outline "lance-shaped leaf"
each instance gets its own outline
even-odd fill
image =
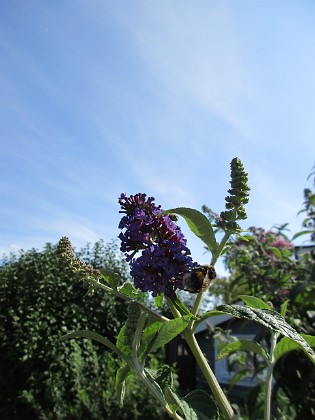
[[[191,317],[187,315],[183,316],[184,317],[177,318],[164,322],[160,328],[152,346],[151,352],[153,351],[169,342],[184,330],[187,326]]]
[[[129,356],[131,353],[131,346],[126,344],[127,339],[126,338],[126,325],[123,325],[120,330],[116,340],[116,345],[119,350],[127,356]]]
[[[166,387],[172,388],[173,384],[173,377],[171,368],[167,365],[163,365],[155,372],[154,372],[153,376],[160,387],[163,391]]]
[[[123,407],[123,404],[125,392],[125,380],[130,373],[131,371],[130,367],[126,364],[123,365],[123,366],[118,369],[116,373],[115,388],[119,403],[119,407]]]
[[[144,354],[145,358],[146,356],[152,349],[154,342],[158,335],[158,332],[162,325],[162,322],[149,320],[148,326],[144,329],[142,333],[142,337],[140,346],[139,353]]]
[[[291,326],[290,326],[280,314],[272,310],[251,308],[247,306],[233,305],[220,305],[216,307],[216,310],[229,314],[238,318],[242,318],[251,320],[262,325],[267,328],[279,333],[284,336],[289,338],[295,341],[306,353],[313,363],[315,363],[315,353],[302,336]]]
[[[299,237],[303,235],[307,235],[305,234],[309,235],[313,233],[313,230],[304,230],[306,231],[301,231],[297,233],[292,237],[291,241],[292,241]]]
[[[246,304],[247,305],[253,308],[262,309],[267,309],[271,310],[272,308],[265,302],[258,298],[252,296],[244,295],[240,295],[239,298],[243,300]]]
[[[277,360],[285,354],[293,350],[301,349],[301,346],[300,346],[293,340],[287,337],[283,337],[277,344],[274,351],[274,356],[276,360]],[[311,335],[301,334],[301,335],[308,344],[311,347],[315,348],[315,337]]]
[[[287,311],[287,307],[289,302],[289,300],[284,301],[281,305],[281,312],[280,312],[283,317],[285,317]]]
[[[219,413],[218,408],[215,403],[212,397],[206,392],[202,390],[195,390],[184,396],[183,400],[189,404],[190,408],[194,410],[199,420],[206,419],[219,419]]]
[[[214,420],[219,418],[219,412],[217,407],[214,401],[211,396],[202,390],[195,390],[186,395],[185,397],[181,398],[173,391],[169,388],[166,388],[165,396],[169,404],[174,407],[177,407],[178,411],[183,415],[186,420],[207,420],[212,419]]]
[[[118,273],[106,268],[101,268],[100,271],[105,281],[115,290],[117,290],[117,288],[121,280],[121,278]]]
[[[233,387],[241,380],[245,377],[253,374],[253,370],[249,368],[244,368],[237,371],[230,380],[229,383],[229,387],[230,389]]]
[[[118,291],[123,294],[128,296],[133,299],[136,299],[142,296],[146,296],[146,293],[141,292],[140,290],[135,288],[130,282],[126,282],[120,287],[118,287]]]
[[[157,308],[161,308],[163,307],[164,299],[162,294],[158,295],[154,298],[154,300],[155,304]]]
[[[188,315],[195,320],[199,319],[198,318],[190,312],[190,311],[183,302],[180,301],[174,291],[170,291],[170,295],[168,299],[170,299],[176,308],[180,313],[182,315]]]
[[[213,254],[216,250],[218,245],[216,241],[214,231],[212,226],[210,222],[205,215],[197,210],[189,208],[180,207],[164,211],[164,213],[174,213],[183,217],[186,221],[188,226],[192,232],[204,242]]]
[[[86,338],[99,342],[99,343],[104,345],[109,348],[122,358],[126,363],[130,362],[130,361],[123,352],[114,345],[111,341],[99,334],[88,330],[82,330],[70,333],[69,333],[63,336],[58,340],[60,341],[64,341],[68,339],[75,338]]]
[[[261,355],[267,362],[269,358],[268,355],[262,346],[260,346],[257,342],[253,341],[245,340],[237,340],[237,341],[230,343],[229,343],[222,348],[218,355],[216,360],[220,360],[226,357],[235,352],[240,351],[254,352],[260,355]]]

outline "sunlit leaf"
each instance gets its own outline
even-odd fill
[[[158,332],[157,338],[156,338],[152,347],[152,351],[153,351],[162,346],[166,344],[179,334],[186,328],[191,317],[187,315],[180,318],[177,318],[164,322]]]
[[[144,358],[151,351],[154,343],[158,335],[158,332],[162,325],[162,322],[158,321],[153,321],[155,322],[149,322],[149,325],[144,329],[142,333],[142,337],[140,346],[139,353],[144,355]]]
[[[125,282],[122,286],[118,288],[118,290],[119,292],[124,294],[133,299],[135,299],[141,297],[141,295],[145,295],[144,293],[137,289],[129,282]]]
[[[267,328],[279,333],[286,337],[290,338],[296,342],[306,353],[313,363],[315,363],[315,353],[305,340],[294,328],[290,326],[280,314],[274,311],[263,309],[249,308],[251,307],[236,305],[220,305],[216,307],[216,310],[229,314],[238,318],[248,319],[260,324]]]
[[[121,280],[121,278],[118,273],[106,268],[101,268],[100,271],[105,281],[115,290],[116,290]]]
[[[179,208],[169,209],[163,213],[174,213],[183,217],[186,221],[188,226],[192,232],[204,242],[213,254],[216,250],[218,245],[216,241],[214,231],[212,225],[206,216],[202,213],[197,210],[188,208],[181,207]]]
[[[230,343],[226,344],[221,350],[218,355],[216,360],[220,360],[226,357],[235,352],[240,351],[253,352],[262,356],[266,361],[269,359],[268,355],[262,346],[260,346],[257,342],[253,341],[245,340],[237,340],[237,341]]]
[[[155,304],[157,308],[162,308],[163,306],[163,295],[161,294],[159,295],[157,295],[154,299]]]
[[[125,344],[126,340],[125,335],[126,329],[126,325],[123,325],[120,330],[116,340],[116,345],[119,350],[127,356],[129,356],[131,353],[131,347]]]
[[[283,317],[285,317],[287,311],[287,307],[289,302],[289,300],[287,300],[281,304],[281,312],[280,312]]]
[[[251,296],[244,295],[240,295],[239,298],[243,300],[246,304],[247,305],[253,308],[262,309],[267,309],[271,310],[272,308],[265,302],[258,298]]]
[[[301,349],[301,347],[297,342],[287,337],[283,337],[277,344],[274,351],[274,356],[276,360],[277,360],[285,354],[293,350]],[[315,348],[315,337],[311,335],[301,334],[301,335],[308,344],[311,347]],[[303,348],[302,349],[302,350],[306,351]]]

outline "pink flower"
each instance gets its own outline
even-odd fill
[[[277,239],[271,243],[272,248],[273,247],[280,248],[294,248],[294,245],[288,241],[287,241],[283,239]]]

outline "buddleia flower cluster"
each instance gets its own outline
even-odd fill
[[[183,274],[190,271],[194,264],[190,255],[190,251],[186,246],[186,240],[178,225],[176,223],[176,218],[172,215],[163,213],[161,206],[156,206],[153,197],[147,197],[146,194],[140,193],[128,197],[122,193],[118,200],[122,210],[119,212],[124,214],[119,224],[119,228],[125,230],[118,235],[121,242],[121,251],[125,253],[126,260],[129,264],[131,269],[130,273],[134,280],[135,286],[144,292],[152,292],[153,297],[163,293],[167,296],[175,290],[184,288],[182,280]]]
[[[250,189],[248,186],[248,174],[245,172],[243,164],[239,158],[233,158],[231,162],[231,182],[230,180],[231,188],[227,191],[230,195],[225,198],[226,204],[225,203],[226,211],[221,211],[219,220],[217,222],[217,226],[221,228],[227,232],[234,233],[240,230],[240,226],[238,225],[237,220],[243,220],[247,218],[247,215],[244,206],[249,200],[248,198]]]

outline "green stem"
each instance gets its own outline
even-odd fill
[[[197,341],[193,333],[189,330],[184,333],[184,337],[192,352],[213,394],[215,398],[217,404],[224,418],[228,420],[233,419],[234,413],[232,408],[222,389],[209,365],[199,346]]]
[[[231,234],[230,232],[226,232],[219,245],[212,257],[211,261],[211,265],[215,265],[223,250]],[[201,291],[200,291],[197,296],[193,307],[191,311],[193,315],[197,315],[203,296],[203,292]],[[192,318],[188,326],[188,329],[193,330],[195,321]]]
[[[271,338],[270,353],[267,370],[266,387],[264,405],[264,420],[270,420],[271,418],[271,398],[272,388],[273,370],[275,362],[274,355],[274,351],[277,341],[278,335],[280,334],[273,331],[271,331]]]
[[[133,300],[132,298],[122,293],[121,293],[117,290],[112,289],[111,287],[107,286],[100,282],[94,279],[90,278],[88,281],[92,286],[92,288],[99,289],[110,293],[121,299],[126,301],[129,302]],[[169,320],[169,319],[155,312],[140,302],[138,300],[137,303],[141,309],[142,310],[146,312],[156,319],[162,322],[170,321]]]
[[[174,318],[178,318],[182,316],[181,315],[180,313],[175,306],[172,301],[169,297],[166,297],[166,300],[171,310],[174,317]]]
[[[150,380],[147,376],[144,370],[139,371],[138,369],[138,374],[140,378],[144,383],[148,389],[158,400],[164,409],[169,415],[171,417],[175,419],[176,420],[184,420],[177,413],[172,411],[165,399],[163,394],[162,394],[160,389],[152,382]]]
[[[231,232],[225,232],[224,236],[221,241],[218,247],[212,257],[211,264],[212,265],[214,266],[215,265],[223,250],[228,240],[231,235]]]

